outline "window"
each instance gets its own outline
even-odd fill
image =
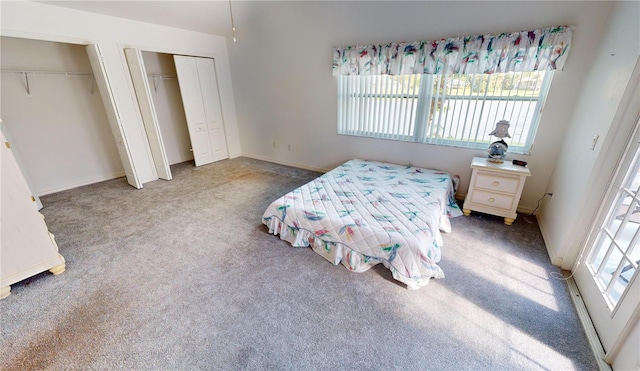
[[[549,71],[515,72],[488,74],[408,75],[391,76],[387,75],[364,76],[338,75],[338,134],[345,134],[471,148],[484,149],[496,139],[488,135],[500,120],[510,120],[509,132],[512,138],[507,140],[510,153],[529,153],[534,139],[541,113],[553,72]]]

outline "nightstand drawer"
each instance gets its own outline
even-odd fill
[[[502,194],[498,194],[475,189],[471,195],[471,203],[475,204],[488,206],[490,207],[508,210],[512,209],[514,204],[515,198],[514,196]]]
[[[474,187],[495,191],[515,194],[519,190],[520,182],[520,177],[514,177],[502,176],[498,174],[491,172],[487,172],[479,171],[475,179]]]

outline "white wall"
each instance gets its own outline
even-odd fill
[[[167,77],[156,80],[152,76],[148,76],[151,87],[151,92],[156,111],[168,161],[170,165],[187,161],[193,160],[193,155],[185,114],[178,83],[173,55],[161,53],[142,52],[147,75],[159,75]]]
[[[612,368],[615,370],[636,370],[640,369],[640,322],[636,322],[634,327],[631,330],[624,344],[612,364]]]
[[[1,29],[2,35],[80,44],[98,44],[103,52],[104,61],[112,86],[131,152],[134,168],[143,182],[157,179],[154,169],[150,151],[124,55],[123,48],[132,47],[147,51],[189,55],[215,58],[224,120],[230,158],[237,157],[241,152],[236,121],[235,107],[225,39],[221,37],[90,13],[32,2],[5,2],[1,3]]]
[[[509,157],[528,161],[532,175],[527,181],[520,205],[521,209],[531,211],[547,188],[577,96],[591,63],[592,44],[598,40],[612,2],[439,2],[435,1],[421,2],[316,2],[234,2],[238,42],[229,46],[232,74],[237,104],[240,135],[244,155],[314,169],[329,169],[351,158],[356,157],[417,165],[445,170],[461,176],[461,195],[466,193],[471,173],[469,166],[472,156],[486,156],[486,152],[430,145],[336,135],[336,78],[331,76],[332,46],[423,40],[478,34],[491,34],[569,24],[575,26],[572,49],[564,70],[555,73],[532,156],[514,155]]]
[[[2,116],[4,127],[11,139],[12,148],[23,167],[23,171],[35,195],[42,195],[82,185],[123,176],[124,172],[98,91],[92,83],[91,67],[85,50],[82,46],[52,42],[3,37],[0,42],[2,70],[41,71],[59,71],[88,73],[88,76],[71,76],[56,74],[28,74],[31,96],[27,95],[26,82],[22,75],[2,72],[1,91]]]
[[[628,133],[636,122],[638,109],[628,108],[629,104],[638,104],[638,95],[632,96],[633,84],[637,85],[638,76],[631,77],[640,55],[640,2],[615,2],[603,33],[602,43],[592,49],[594,64],[585,74],[583,88],[576,93],[578,99],[568,123],[568,129],[551,178],[547,190],[554,193],[553,197],[544,204],[539,215],[540,225],[553,263],[567,269],[572,267],[600,203],[604,191],[612,179],[612,171],[623,150]],[[589,149],[595,134],[601,136],[594,150]],[[622,117],[623,111],[628,111],[632,117]]]

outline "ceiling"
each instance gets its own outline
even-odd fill
[[[226,0],[174,1],[141,0],[133,1],[103,1],[86,0],[84,1],[36,1],[41,3],[122,18],[206,33],[224,36],[231,36],[230,2]],[[231,3],[236,23],[241,12],[240,7],[244,5],[234,0]]]

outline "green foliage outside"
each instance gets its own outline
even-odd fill
[[[544,76],[544,72],[512,72],[510,73],[464,75],[455,75],[437,76],[434,80],[434,92],[440,92],[445,94],[450,97],[460,96],[503,97],[537,97],[540,93],[540,89]],[[423,75],[406,75],[404,76],[389,76],[388,79],[393,83],[404,87],[403,91],[412,92],[417,95],[419,91],[420,86]],[[384,84],[377,89],[379,93],[384,94],[386,88]]]

